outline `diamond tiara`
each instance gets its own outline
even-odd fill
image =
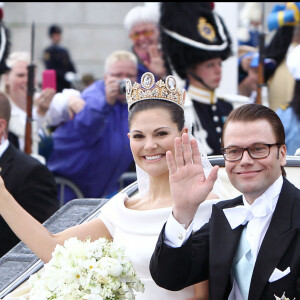
[[[181,93],[177,87],[177,83],[175,77],[170,75],[166,77],[165,83],[162,79],[156,82],[155,81],[155,77],[151,72],[147,72],[142,75],[141,80],[141,84],[136,82],[132,85],[131,81],[129,80],[126,81],[126,97],[128,105],[128,111],[132,105],[140,101],[147,100],[162,100],[172,102],[178,105],[183,109],[184,104],[185,100],[185,92],[184,88]]]

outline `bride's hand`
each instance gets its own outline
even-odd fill
[[[199,151],[197,142],[194,138],[190,141],[187,133],[184,133],[181,140],[178,136],[174,141],[175,151],[175,162],[171,151],[166,152],[167,162],[169,170],[169,176],[171,193],[173,201],[173,214],[175,218],[180,223],[187,225],[191,222],[199,206],[207,197],[213,188],[213,186],[217,178],[218,166],[215,166],[207,178],[205,176],[204,171],[202,166],[201,155]]]

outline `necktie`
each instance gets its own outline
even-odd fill
[[[242,296],[244,300],[247,300],[248,298],[249,289],[253,270],[254,264],[253,258],[251,254],[251,250],[246,237],[247,227],[245,226],[242,232],[241,236],[237,250],[234,260],[233,267],[233,274],[239,288]]]
[[[240,225],[244,225],[254,217],[264,217],[267,215],[272,213],[272,210],[271,203],[268,203],[266,198],[262,196],[254,201],[254,203],[248,207],[241,205],[235,207],[223,209],[223,211],[232,229],[234,229]]]

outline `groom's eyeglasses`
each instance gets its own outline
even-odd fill
[[[250,157],[254,159],[260,159],[268,157],[270,153],[270,148],[274,146],[277,146],[279,150],[279,148],[282,144],[278,143],[268,144],[265,144],[257,143],[245,148],[244,148],[236,146],[233,146],[221,149],[221,152],[224,157],[225,160],[231,162],[241,160],[245,151],[247,151]]]

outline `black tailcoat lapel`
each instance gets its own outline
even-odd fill
[[[223,211],[223,207],[215,206],[214,213],[214,217],[210,219],[211,224],[210,241],[210,255],[209,259],[210,263],[209,278],[211,285],[210,294],[211,292],[211,299],[225,299],[224,294],[228,298],[232,286],[230,277],[232,265],[238,243],[242,232],[243,226],[239,226],[235,229],[233,231]],[[230,208],[239,205],[243,205],[242,198],[240,195],[234,202],[230,201]]]

